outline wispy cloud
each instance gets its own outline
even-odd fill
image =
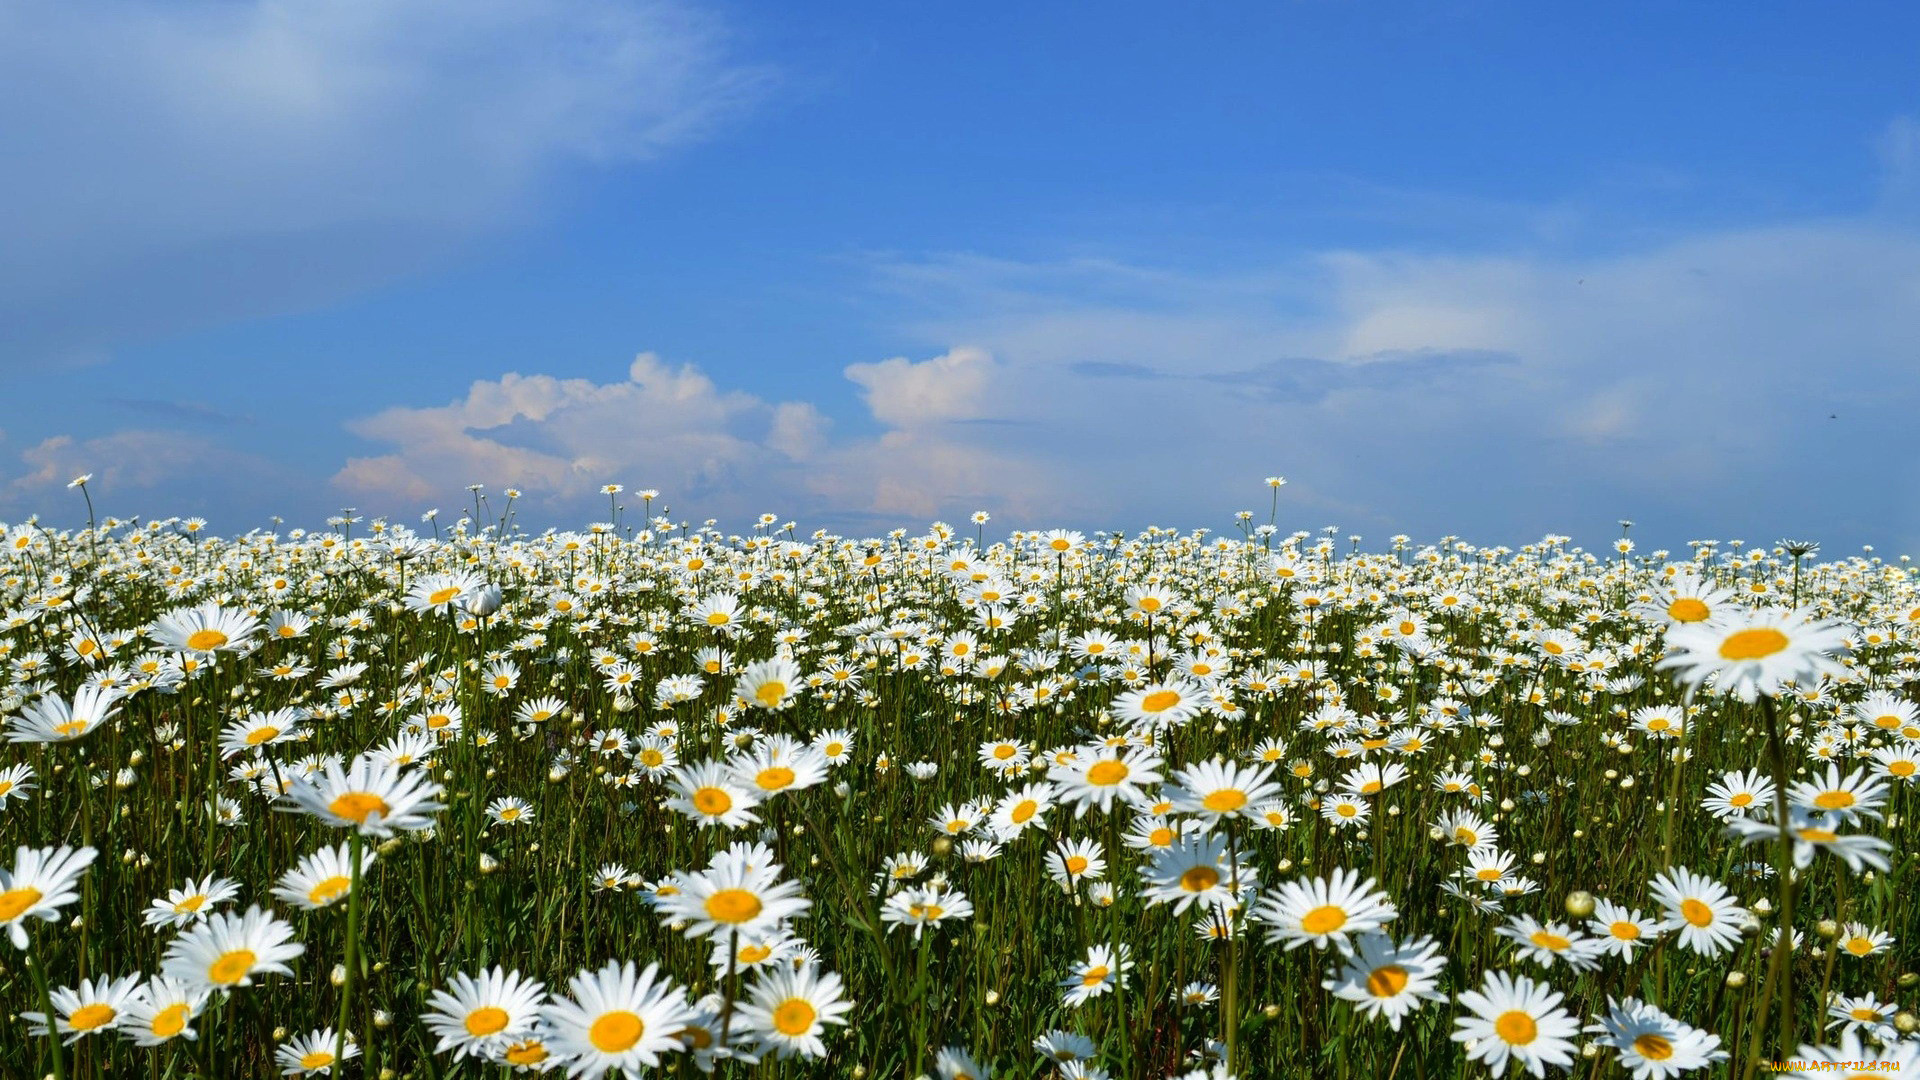
[[[125,340],[233,319],[277,313],[332,299],[446,257],[471,239],[527,218],[558,170],[571,164],[646,159],[703,136],[765,91],[771,73],[733,60],[724,25],[676,0],[250,0],[141,5],[18,0],[0,6],[0,200],[9,208],[0,241],[0,364],[90,361]]]

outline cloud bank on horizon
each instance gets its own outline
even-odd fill
[[[469,483],[525,490],[530,521],[568,526],[605,516],[604,483],[660,490],[677,515],[743,525],[761,512],[861,533],[990,511],[1001,526],[1226,526],[1234,510],[1265,505],[1264,476],[1287,474],[1286,526],[1517,544],[1557,531],[1597,544],[1632,517],[1666,547],[1707,536],[1920,549],[1920,502],[1910,419],[1920,407],[1920,127],[1900,112],[1858,118],[1863,199],[1843,211],[1661,216],[1502,197],[1463,208],[1432,192],[1345,183],[1382,214],[1510,218],[1514,230],[1483,241],[1377,226],[1304,239],[1279,231],[1197,259],[1070,223],[1022,233],[889,232],[886,245],[813,240],[812,265],[846,301],[836,309],[770,290],[729,310],[763,331],[751,362],[735,358],[728,321],[648,298],[711,259],[716,281],[745,280],[763,253],[691,234],[685,250],[608,251],[586,238],[634,217],[673,218],[676,169],[719,216],[743,193],[712,181],[703,154],[734,183],[768,123],[803,124],[810,109],[892,108],[799,69],[819,55],[749,31],[761,11],[613,0],[182,3],[149,7],[0,0],[0,123],[17,132],[0,190],[14,220],[0,254],[0,377],[48,402],[43,415],[8,417],[0,441],[0,514],[72,520],[66,482],[88,472],[107,513],[201,513],[236,531],[278,516],[312,525],[341,506],[399,517],[463,503]],[[313,325],[350,354],[363,342],[404,342],[387,296],[437,289],[402,320],[458,339],[555,266],[601,280],[645,261],[661,276],[595,300],[624,319],[595,331],[625,346],[510,358],[477,347],[412,363],[263,357],[249,335]],[[1604,242],[1555,240],[1564,229],[1605,233]],[[993,135],[962,131],[978,153],[993,155]],[[155,357],[184,357],[188,370],[171,379]]]

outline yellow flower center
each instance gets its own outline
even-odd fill
[[[337,875],[319,882],[308,893],[308,900],[316,906],[324,906],[332,904],[348,892],[351,886],[350,878],[344,875]]]
[[[732,809],[733,798],[723,789],[716,787],[704,787],[695,791],[691,797],[691,802],[700,813],[710,816],[722,816]]]
[[[1667,607],[1667,616],[1677,622],[1689,623],[1705,621],[1711,614],[1708,604],[1696,598],[1684,597],[1675,600]]]
[[[1497,1035],[1510,1045],[1528,1045],[1537,1038],[1538,1030],[1536,1022],[1532,1016],[1525,1011],[1513,1010],[1501,1014],[1494,1022],[1494,1028]]]
[[[773,950],[770,946],[759,944],[745,946],[739,950],[738,956],[739,962],[750,965],[758,963],[766,959],[771,955]]]
[[[185,1003],[176,1003],[161,1010],[155,1014],[149,1025],[150,1032],[157,1037],[169,1038],[179,1035],[185,1028],[189,1010]]]
[[[1183,890],[1196,893],[1208,891],[1220,882],[1219,872],[1212,867],[1203,865],[1190,868],[1181,875],[1180,883]]]
[[[1571,942],[1568,938],[1548,932],[1543,930],[1535,933],[1530,938],[1531,942],[1537,946],[1557,952],[1570,947]]]
[[[1755,801],[1754,796],[1750,793],[1743,792],[1733,795],[1728,801],[1729,805],[1735,807],[1743,808],[1750,805]]]
[[[771,680],[760,685],[755,692],[755,698],[763,707],[773,707],[779,704],[785,697],[788,691],[787,683],[777,680]]]
[[[263,726],[247,734],[245,741],[247,745],[256,746],[269,742],[280,735],[280,729],[272,726]]]
[[[773,766],[760,771],[756,777],[756,783],[762,790],[775,791],[782,790],[795,782],[795,774],[792,769],[782,766]]]
[[[759,916],[763,909],[762,901],[753,892],[735,888],[718,890],[706,900],[705,909],[709,917],[717,922],[734,924],[745,923]]]
[[[248,976],[257,960],[257,956],[253,951],[242,949],[224,953],[208,967],[208,978],[217,985],[230,986]]]
[[[76,718],[67,722],[55,725],[53,731],[64,738],[73,738],[85,732],[89,725],[88,720]]]
[[[1839,835],[1834,831],[1815,827],[1809,827],[1798,830],[1797,836],[1801,841],[1815,844],[1836,842]]]
[[[1759,660],[1788,648],[1790,642],[1786,635],[1772,628],[1753,628],[1738,631],[1728,636],[1720,645],[1718,651],[1722,658],[1731,661]]]
[[[1389,964],[1375,969],[1369,973],[1366,983],[1367,991],[1375,997],[1384,998],[1392,997],[1402,992],[1409,983],[1409,974],[1402,966]]]
[[[622,1010],[615,1010],[602,1015],[594,1022],[589,1030],[589,1040],[594,1047],[606,1053],[620,1053],[628,1050],[640,1040],[645,1030],[645,1024],[636,1014]]]
[[[350,792],[338,796],[329,803],[329,811],[337,816],[364,825],[370,815],[377,813],[383,818],[391,814],[391,808],[379,795],[363,792]]]
[[[1089,768],[1085,774],[1088,782],[1100,786],[1111,786],[1119,784],[1130,775],[1130,769],[1124,762],[1113,760],[1099,762]]]
[[[1202,801],[1202,805],[1209,811],[1220,814],[1232,813],[1246,806],[1248,801],[1247,797],[1242,791],[1235,789],[1222,789],[1209,794]]]
[[[1084,872],[1089,866],[1089,861],[1085,856],[1074,855],[1068,857],[1065,861],[1066,868],[1070,875],[1078,875]]]
[[[1089,969],[1082,977],[1083,986],[1094,986],[1103,983],[1110,974],[1110,968],[1104,965],[1099,965]]]
[[[118,1013],[110,1006],[102,1003],[92,1003],[75,1010],[68,1018],[68,1025],[72,1030],[83,1032],[95,1030],[112,1023]]]
[[[1852,937],[1845,943],[1845,947],[1851,955],[1862,956],[1867,955],[1873,951],[1874,945],[1870,939],[1863,937]]]
[[[1000,744],[993,749],[993,755],[996,759],[1004,761],[1014,757],[1017,753],[1017,748],[1011,744]]]
[[[1843,809],[1853,806],[1856,802],[1855,796],[1850,792],[1842,790],[1823,792],[1814,799],[1815,804],[1821,808],[1829,810],[1838,809]]]
[[[530,1040],[526,1042],[513,1044],[509,1047],[504,1056],[507,1063],[515,1065],[529,1065],[538,1064],[546,1060],[549,1055],[543,1043],[536,1040]]]
[[[433,591],[427,598],[428,606],[441,606],[450,602],[462,591],[457,587],[449,586]]]
[[[1173,708],[1180,703],[1181,697],[1178,692],[1171,690],[1161,690],[1146,695],[1142,700],[1140,706],[1143,712],[1158,713]]]
[[[1610,924],[1609,931],[1612,936],[1621,940],[1637,940],[1641,935],[1641,928],[1637,923],[1626,921],[1618,921]]]
[[[313,1070],[331,1065],[335,1059],[331,1051],[315,1050],[301,1057],[300,1064],[304,1069]]]
[[[1704,927],[1710,925],[1714,922],[1714,914],[1710,907],[1697,899],[1687,898],[1681,903],[1680,908],[1682,915],[1689,924],[1698,927]]]
[[[215,629],[205,628],[195,632],[188,637],[186,643],[188,648],[197,651],[211,651],[227,643],[229,639],[225,633]]]
[[[1658,1034],[1648,1033],[1636,1037],[1632,1044],[1634,1049],[1642,1058],[1655,1061],[1666,1060],[1674,1055],[1674,1047],[1668,1039]]]
[[[1301,927],[1307,934],[1318,935],[1329,934],[1337,931],[1346,924],[1348,917],[1344,910],[1336,905],[1322,905],[1311,910],[1302,918]]]
[[[505,1010],[495,1006],[484,1006],[468,1014],[464,1021],[464,1025],[468,1033],[475,1036],[488,1036],[499,1032],[505,1028],[509,1022],[510,1016]]]
[[[772,1019],[774,1027],[781,1033],[788,1036],[799,1036],[808,1032],[814,1024],[817,1014],[815,1009],[809,1001],[799,998],[790,998],[782,1003],[773,1010]]]
[[[186,914],[198,912],[207,901],[207,896],[203,894],[196,894],[180,901],[175,904],[173,910],[179,914]]]
[[[0,923],[9,922],[19,917],[27,910],[40,901],[43,895],[41,891],[30,886],[11,889],[0,893]]]

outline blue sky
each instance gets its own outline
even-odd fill
[[[1920,20],[1910,4],[1570,5],[1380,3],[1023,5],[291,0],[145,4],[0,0],[0,158],[0,389],[0,516],[75,520],[71,476],[87,471],[105,513],[202,514],[226,532],[281,518],[313,526],[343,505],[402,517],[462,504],[468,482],[527,490],[529,523],[575,525],[606,515],[599,484],[660,488],[676,514],[742,526],[760,511],[858,533],[990,510],[999,526],[1229,526],[1233,510],[1266,507],[1265,475],[1288,475],[1282,526],[1519,544],[1551,531],[1602,544],[1626,516],[1649,547],[1699,538],[1813,536],[1834,552],[1920,548],[1913,414],[1920,400]]]

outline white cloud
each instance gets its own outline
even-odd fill
[[[1635,517],[1671,546],[1691,537],[1804,533],[1852,543],[1920,542],[1907,418],[1920,403],[1920,376],[1910,344],[1920,338],[1920,236],[1867,221],[1726,230],[1607,256],[1449,256],[1335,251],[1245,273],[1176,274],[1148,267],[1012,264],[970,256],[883,268],[886,285],[927,313],[901,328],[926,340],[972,340],[996,358],[995,394],[1027,425],[948,432],[954,450],[995,453],[1071,479],[1051,516],[1096,525],[1140,521],[1221,522],[1232,509],[1262,501],[1261,476],[1286,473],[1297,526],[1329,520],[1362,532],[1471,530],[1483,540],[1519,542],[1549,531],[1605,530],[1616,517]]]
[[[555,170],[574,162],[643,159],[700,136],[756,95],[768,76],[732,62],[718,21],[673,0],[193,0],[161,6],[6,0],[0,6],[0,193],[10,225],[0,244],[0,319],[10,326],[9,360],[88,356],[124,337],[270,312],[339,295],[439,257],[465,239],[525,217]]]
[[[553,509],[576,513],[607,481],[662,489],[673,505],[695,507],[700,516],[742,517],[769,509],[843,523],[950,513],[983,505],[1035,507],[1039,478],[997,454],[965,445],[953,434],[951,418],[975,420],[994,362],[979,350],[961,349],[918,363],[901,358],[847,369],[867,391],[884,430],[874,437],[833,442],[826,417],[812,402],[769,402],[741,391],[723,390],[690,364],[672,368],[650,352],[635,359],[625,380],[607,383],[517,373],[473,383],[465,396],[441,407],[394,407],[348,425],[353,434],[394,447],[389,453],[350,459],[332,480],[337,491],[399,511],[456,493],[469,483],[521,487],[529,497]]]

